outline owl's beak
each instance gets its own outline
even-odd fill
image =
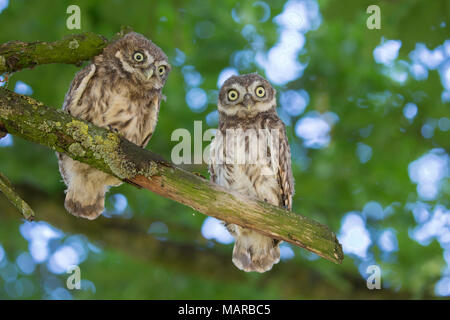
[[[149,80],[152,76],[154,72],[153,67],[148,67],[150,68],[143,69],[143,72],[147,80]]]
[[[252,106],[253,108],[254,103],[252,99],[250,94],[245,94],[243,99],[243,103],[245,107],[246,107],[249,112]]]

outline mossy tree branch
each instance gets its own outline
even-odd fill
[[[0,190],[12,204],[16,207],[26,220],[31,221],[33,220],[35,215],[33,211],[29,205],[22,199],[20,197],[15,191],[13,187],[7,178],[0,172]]]
[[[63,112],[47,106],[29,97],[17,94],[0,87],[0,127],[12,134],[33,142],[44,145],[119,178],[126,182],[136,185],[188,206],[202,213],[227,222],[250,228],[269,236],[302,247],[336,263],[341,263],[343,259],[342,249],[334,233],[325,226],[309,218],[257,200],[245,197],[237,192],[231,191],[181,169],[165,161],[159,156],[128,141],[117,134],[84,121],[74,118]]]
[[[109,42],[105,37],[89,32],[78,34],[69,35],[61,40],[50,42],[37,41],[33,42],[11,41],[0,45],[0,75],[4,73],[12,73],[27,68],[32,68],[37,65],[55,63],[74,64],[78,65],[87,60],[101,53],[104,47],[109,43],[133,30],[129,27],[124,25],[119,33],[117,33]]]
[[[26,68],[31,68],[37,65],[44,64],[55,63],[78,64],[100,53],[108,42],[104,37],[88,32],[88,33],[72,35],[58,41],[52,42],[34,42],[30,43],[18,41],[13,41],[0,45],[0,74],[5,73],[11,73]]]

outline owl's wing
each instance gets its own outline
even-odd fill
[[[294,181],[292,172],[291,161],[291,155],[290,148],[286,132],[286,128],[281,120],[278,120],[277,126],[281,133],[279,139],[279,163],[278,178],[281,189],[282,205],[288,210],[292,210],[292,199],[294,192]]]
[[[69,90],[66,95],[63,106],[63,110],[64,110],[71,114],[78,108],[82,107],[79,102],[87,87],[89,82],[95,73],[96,69],[95,64],[90,64],[78,72],[74,78],[72,82]],[[81,113],[81,110],[77,110],[73,115],[76,116]]]

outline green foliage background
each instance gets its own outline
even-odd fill
[[[407,205],[418,200],[417,188],[408,175],[408,165],[435,147],[449,150],[449,132],[436,129],[432,138],[424,138],[420,129],[430,119],[439,119],[449,115],[449,105],[442,102],[441,95],[443,88],[438,72],[430,70],[426,81],[416,81],[411,76],[402,85],[383,74],[387,67],[374,62],[373,51],[384,38],[402,40],[398,60],[409,61],[408,55],[419,41],[434,49],[449,37],[450,2],[444,0],[376,1],[381,8],[382,27],[379,31],[366,29],[366,8],[375,1],[348,0],[340,1],[318,1],[322,22],[317,30],[309,31],[298,59],[309,63],[302,77],[282,87],[277,87],[278,91],[301,88],[309,92],[310,102],[305,112],[315,110],[321,113],[333,111],[340,119],[332,128],[330,146],[320,149],[306,149],[292,126],[287,127],[293,152],[296,187],[294,211],[310,216],[339,233],[343,216],[350,211],[361,211],[368,201],[378,201],[384,208],[390,206],[394,213],[381,220],[365,219],[373,241],[369,250],[383,271],[383,290],[368,291],[365,279],[358,270],[361,260],[349,254],[340,266],[314,257],[299,248],[292,248],[295,254],[293,259],[280,262],[272,271],[264,274],[243,274],[231,264],[232,246],[204,239],[200,232],[205,216],[179,204],[127,185],[112,189],[110,195],[119,193],[128,197],[127,217],[104,218],[88,223],[75,221],[63,208],[64,191],[54,154],[46,148],[15,138],[13,146],[0,148],[0,171],[7,175],[23,196],[36,210],[37,217],[68,233],[85,234],[90,242],[101,249],[97,254],[95,249],[81,265],[82,277],[92,282],[96,288],[70,292],[73,298],[128,299],[216,298],[220,299],[413,298],[435,297],[435,286],[446,267],[442,247],[436,240],[422,246],[409,235],[417,223]],[[217,78],[221,71],[232,64],[233,53],[249,47],[249,42],[240,34],[244,25],[252,23],[264,38],[266,51],[278,41],[278,30],[273,18],[282,12],[285,0],[268,1],[271,16],[266,22],[259,22],[262,14],[252,1],[173,0],[167,1],[35,1],[13,0],[0,15],[0,44],[12,40],[32,41],[41,40],[51,41],[79,31],[66,29],[66,6],[77,3],[82,11],[82,31],[91,31],[110,38],[125,24],[156,42],[174,60],[177,48],[187,56],[183,65],[192,65],[203,77],[201,88],[209,92],[217,89]],[[162,105],[158,126],[148,148],[168,159],[176,141],[170,141],[171,132],[179,127],[193,132],[194,120],[203,121],[203,130],[209,128],[204,118],[216,108],[212,98],[204,111],[195,113],[186,105],[186,87],[181,66],[174,66],[164,90],[168,100]],[[51,106],[60,107],[72,79],[79,67],[68,65],[45,65],[13,74],[8,86],[11,90],[19,79],[32,87],[33,97]],[[0,298],[12,298],[9,288],[22,278],[27,278],[34,289],[16,298],[50,298],[52,288],[63,287],[67,274],[54,275],[42,263],[29,275],[19,273],[11,284],[0,277]],[[19,230],[22,220],[9,203],[0,195],[0,242],[10,263],[29,247]],[[376,243],[376,235],[386,228],[394,228],[398,242],[398,251],[391,254],[388,259]],[[164,241],[145,231],[157,220],[169,226]],[[429,205],[443,204],[448,207],[450,191],[448,182],[445,178],[439,194]],[[373,157],[366,163],[361,163],[356,153],[357,143],[371,145]],[[197,37],[196,26],[200,21],[210,21],[214,25],[211,38]],[[418,114],[411,123],[403,116],[403,107],[408,101],[418,104]],[[234,7],[243,17],[241,23],[231,19]],[[259,71],[264,76],[264,71],[254,64],[240,73]],[[371,126],[371,133],[366,137],[361,136],[360,130]],[[114,203],[111,196],[106,204],[111,211]],[[289,118],[294,125],[303,115]],[[0,264],[0,276],[7,269]],[[206,173],[205,166],[194,170]]]

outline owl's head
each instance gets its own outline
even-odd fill
[[[102,54],[104,62],[112,63],[116,71],[122,76],[139,83],[150,86],[157,89],[161,89],[164,85],[171,67],[169,63],[166,54],[156,45],[142,35],[134,32],[130,32],[120,39],[111,44],[110,46],[106,47]]]
[[[251,118],[264,111],[275,110],[276,104],[276,90],[272,87],[268,81],[256,73],[237,76],[233,76],[226,80],[220,89],[218,101],[218,111],[228,116],[236,116],[242,118]]]

